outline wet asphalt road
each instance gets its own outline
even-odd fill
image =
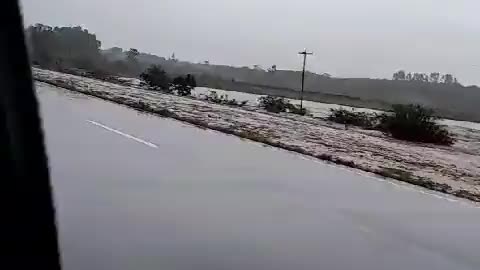
[[[472,204],[428,194],[410,186],[380,180],[360,173],[214,132],[195,128],[175,121],[142,114],[124,107],[42,84],[37,84],[45,129],[58,217],[60,240],[64,269],[81,270],[220,269],[242,270],[249,269],[275,270],[284,269],[433,269],[480,269],[480,210]]]

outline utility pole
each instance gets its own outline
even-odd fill
[[[313,55],[313,52],[307,52],[307,51],[305,48],[303,52],[301,52],[297,53],[304,56],[303,66],[302,75],[301,96],[300,97],[300,110],[304,109],[303,108],[303,95],[304,89],[305,71],[307,55]]]

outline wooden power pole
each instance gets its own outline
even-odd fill
[[[299,53],[299,54],[304,56],[303,66],[302,75],[301,93],[300,100],[300,110],[302,110],[303,106],[303,97],[304,87],[305,75],[305,71],[307,55],[313,55],[313,53],[311,52],[307,52],[307,51],[305,48],[304,51],[300,52]]]

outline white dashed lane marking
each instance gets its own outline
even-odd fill
[[[86,121],[94,125],[102,128],[117,134],[127,138],[143,144],[153,148],[158,148],[158,146],[152,143],[141,139],[131,135],[125,133],[115,129],[109,127],[97,122],[89,120]]]

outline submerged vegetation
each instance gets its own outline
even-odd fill
[[[217,95],[219,94],[215,91],[209,91],[208,95],[206,95],[206,100],[214,103],[226,105],[242,107],[246,105],[249,102],[245,100],[240,102],[235,99],[229,99],[228,95]]]
[[[282,97],[278,97],[269,95],[267,96],[263,96],[259,98],[259,102],[260,106],[269,112],[278,113],[282,112],[286,112],[301,115],[306,115],[307,111],[305,108],[300,108],[300,106],[296,105],[290,103],[290,101]]]
[[[363,112],[358,112],[354,110],[349,110],[342,108],[337,109],[330,109],[330,114],[328,117],[329,120],[342,124],[349,125],[357,126],[370,129],[375,127],[377,124],[378,117],[376,114]]]
[[[445,127],[439,125],[436,121],[437,119],[434,115],[434,111],[419,105],[393,105],[393,113],[385,113],[380,116],[380,120],[379,129],[390,134],[395,138],[410,141],[429,143],[444,145],[451,145],[454,143],[454,139]]]
[[[191,95],[191,91],[197,86],[195,77],[189,73],[185,76],[177,76],[172,80],[164,70],[158,65],[152,65],[140,74],[140,78],[147,84],[149,88],[155,90],[160,90],[169,93],[175,93],[180,96],[187,96]]]
[[[395,138],[408,141],[428,143],[443,145],[452,145],[455,140],[445,127],[436,122],[437,118],[434,115],[434,111],[420,105],[404,105],[398,104],[392,106],[392,111],[380,114],[360,112],[352,110],[347,110],[342,108],[338,109],[331,109],[331,113],[327,119],[341,124],[358,126],[363,128],[376,129],[384,132]]]

